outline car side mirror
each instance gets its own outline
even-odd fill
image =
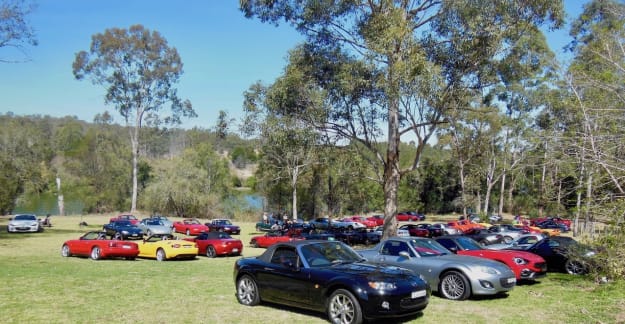
[[[401,251],[399,252],[399,256],[400,256],[404,258],[410,259],[410,256],[408,252],[406,251]]]

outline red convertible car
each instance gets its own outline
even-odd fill
[[[87,256],[94,260],[97,260],[105,258],[122,257],[127,259],[134,260],[139,253],[138,244],[131,241],[113,240],[107,239],[105,232],[94,231],[86,233],[78,239],[65,241],[61,249],[61,254],[63,257],[76,256]]]
[[[368,228],[375,228],[377,225],[377,221],[373,220],[371,220],[363,216],[349,216],[351,217],[346,217],[341,220],[344,221],[351,221],[360,223],[364,225]]]
[[[547,270],[547,265],[545,260],[541,257],[535,254],[523,251],[501,250],[492,250],[483,248],[474,240],[468,237],[462,236],[442,236],[434,239],[439,243],[452,252],[458,255],[465,255],[486,258],[506,264],[516,275],[517,280],[534,280],[546,276]]]
[[[175,232],[179,233],[183,233],[189,236],[194,235],[198,235],[204,232],[210,232],[209,227],[203,224],[197,219],[185,219],[182,221],[177,221],[173,223],[173,227]]]
[[[429,237],[429,230],[416,225],[417,224],[405,224],[401,226],[400,225],[399,229],[403,229],[408,231],[410,236],[425,237]]]
[[[294,233],[283,233],[280,231],[272,231],[274,232],[269,232],[264,235],[256,236],[252,237],[250,241],[250,245],[256,248],[266,248],[278,242],[285,242],[299,240],[305,240],[305,238],[298,234]]]
[[[109,223],[119,220],[125,220],[129,221],[134,225],[138,225],[140,221],[137,217],[131,214],[120,214],[119,216],[113,217],[109,219]]]
[[[190,238],[184,238],[184,240],[195,242],[198,247],[198,255],[205,255],[210,258],[213,258],[219,255],[231,255],[236,256],[241,255],[243,248],[242,240],[232,238],[229,234],[222,232],[206,232],[198,235],[198,236]]]

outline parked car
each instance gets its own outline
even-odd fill
[[[491,223],[495,223],[499,222],[503,220],[503,217],[501,215],[497,214],[491,214],[488,218]]]
[[[349,216],[351,217],[346,217],[341,220],[344,221],[350,221],[357,222],[363,224],[367,228],[375,228],[377,225],[377,221],[368,219],[363,216]]]
[[[582,244],[570,237],[564,236],[553,236],[541,240],[530,246],[525,248],[521,247],[512,247],[509,249],[526,251],[540,256],[545,259],[549,271],[559,271],[574,275],[579,275],[588,273],[591,267],[598,266],[593,258],[597,252],[592,248]]]
[[[488,228],[488,232],[499,234],[503,236],[503,243],[510,243],[524,234],[528,233],[528,232],[520,228],[513,226],[509,224],[497,224],[499,225],[494,225]]]
[[[11,233],[20,232],[43,232],[43,227],[36,215],[32,214],[18,214],[9,219],[7,227],[7,232]]]
[[[138,226],[133,224],[128,220],[116,220],[118,221],[113,221],[108,224],[103,225],[103,231],[109,236],[113,238],[121,240],[126,239],[142,239],[144,234],[142,230]]]
[[[465,233],[472,229],[484,229],[485,227],[481,225],[472,222],[468,220],[459,220],[457,221],[452,221],[447,223],[447,226],[458,229],[464,233]]]
[[[166,216],[158,214],[156,214],[149,217],[150,219],[157,220],[161,221],[164,225],[170,227],[170,228],[173,227],[173,221],[172,221]]]
[[[486,246],[486,248],[491,249],[499,250],[504,249],[515,248],[517,247],[522,249],[526,248],[547,237],[547,235],[540,233],[532,233],[528,234],[522,234],[521,236],[509,243],[505,243],[493,244]]]
[[[155,234],[148,237],[144,240],[138,243],[140,251],[138,257],[147,258],[152,258],[158,261],[162,261],[174,259],[195,259],[198,254],[198,247],[197,243],[184,240],[177,239],[171,234]]]
[[[407,229],[405,229],[397,228],[396,236],[403,237],[409,237],[410,235],[410,234]],[[380,238],[383,234],[383,226],[378,226],[372,231],[379,234],[377,235],[380,235]]]
[[[467,256],[455,255],[431,238],[407,237],[393,237],[382,241],[372,249],[361,250],[357,251],[369,262],[386,266],[395,266],[409,269],[424,277],[432,289],[440,294],[444,298],[455,300],[464,300],[474,295],[494,295],[504,293],[513,289],[516,284],[516,276],[509,267],[502,263],[482,258]]]
[[[301,234],[302,237],[307,240],[326,240],[331,241],[336,240],[335,234],[330,232],[324,231],[303,231]]]
[[[527,225],[517,224],[512,226],[523,230],[529,233],[534,234],[543,234],[547,236],[559,236],[561,233],[559,229],[547,229],[549,228],[542,229],[538,227]]]
[[[242,254],[243,248],[242,240],[232,238],[227,232],[212,232],[208,232],[202,233],[194,237],[184,238],[185,240],[196,243],[198,248],[198,255],[205,255],[210,258],[223,255],[230,256],[238,256]]]
[[[281,231],[272,231],[265,234],[257,236],[253,236],[250,240],[250,246],[257,248],[266,248],[276,243],[281,242],[285,242],[297,240],[305,240],[304,236],[293,233],[285,233]]]
[[[255,227],[257,232],[265,232],[275,230],[271,228],[275,225],[279,228],[282,228],[284,222],[280,221],[273,221],[271,222],[267,221],[268,222],[261,221],[262,222],[257,222]]]
[[[240,227],[236,225],[235,225],[228,219],[214,219],[209,222],[204,224],[210,229],[208,230],[212,231],[225,232],[229,234],[234,235],[240,234]]]
[[[432,226],[435,224],[425,223],[419,223],[414,225],[420,228],[428,231],[427,237],[434,237],[438,236],[445,235],[445,231],[441,227],[437,226]]]
[[[91,231],[84,234],[79,239],[68,240],[64,242],[61,248],[61,255],[64,257],[77,256],[88,257],[94,260],[98,260],[108,258],[114,258],[116,257],[125,258],[129,260],[134,260],[139,253],[138,244],[131,241],[113,240],[107,239],[105,232],[97,231]]]
[[[198,219],[193,218],[189,218],[181,221],[177,221],[173,223],[173,228],[176,233],[183,233],[189,236],[194,235],[198,235],[203,232],[209,232],[209,227],[201,223]]]
[[[376,223],[376,226],[382,226],[384,223],[384,215],[374,215],[369,217],[366,219],[377,222]]]
[[[407,211],[405,212],[401,212],[396,215],[397,222],[398,221],[422,221],[426,219],[426,216],[423,214],[411,211]]]
[[[345,229],[338,229],[333,231],[335,239],[343,242],[349,245],[364,244],[364,245],[377,244],[381,238],[381,234],[374,231],[370,231],[361,227],[360,229],[351,229],[353,230]]]
[[[530,219],[530,225],[536,226],[536,224],[549,220],[553,221],[559,224],[563,224],[567,226],[566,227],[570,229],[572,226],[572,221],[569,219],[567,219],[559,217],[544,217],[540,218]]]
[[[480,245],[485,246],[492,244],[496,244],[504,242],[504,238],[503,235],[497,233],[493,233],[485,229],[472,228],[468,230],[461,235],[462,236],[470,237],[479,243]]]
[[[571,228],[564,223],[559,223],[553,220],[546,220],[541,222],[535,223],[535,226],[540,228],[543,229],[556,229],[560,231],[561,232],[568,232]]]
[[[130,222],[134,225],[136,225],[139,223],[139,219],[135,216],[131,214],[120,214],[119,216],[113,217],[109,219],[109,222],[112,222],[120,220],[125,220]]]
[[[154,218],[143,218],[137,226],[142,230],[145,235],[150,236],[153,234],[172,234],[172,227],[164,224],[160,219]]]
[[[442,231],[442,235],[453,235],[460,234],[464,233],[460,230],[456,228],[450,226],[444,223],[434,223],[429,226],[434,229],[439,229]]]
[[[407,270],[393,267],[382,267],[361,262],[362,258],[344,243],[335,241],[302,241],[274,244],[260,256],[237,259],[234,266],[234,277],[237,301],[245,306],[253,306],[263,302],[277,303],[326,313],[331,323],[361,323],[367,319],[403,317],[419,314],[429,304],[430,288],[419,276]]]
[[[515,274],[517,280],[534,280],[546,276],[547,272],[547,265],[544,259],[537,255],[523,251],[499,250],[492,250],[484,248],[473,239],[463,236],[444,236],[435,238],[436,241],[456,255],[462,255],[486,258],[495,261],[500,262],[508,266]]]
[[[401,225],[398,229],[402,229],[407,230],[410,236],[427,237],[429,237],[429,230],[426,229],[418,226],[415,224],[403,224],[405,225]]]
[[[361,228],[365,228],[365,225],[357,222],[346,220],[347,221],[335,220],[325,217],[321,217],[313,220],[309,222],[310,227],[314,229],[320,229],[339,228],[350,229]]]

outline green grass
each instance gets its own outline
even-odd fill
[[[108,321],[122,323],[327,323],[325,315],[276,305],[263,305],[251,308],[239,305],[235,298],[232,274],[235,257],[209,259],[202,256],[193,261],[179,261],[157,262],[153,260],[139,259],[135,261],[117,260],[94,261],[83,258],[63,258],[60,254],[60,247],[65,240],[75,238],[90,229],[99,229],[108,220],[108,216],[86,216],[82,219],[91,225],[87,228],[79,228],[80,216],[52,217],[54,227],[42,233],[30,234],[6,234],[7,216],[0,217],[0,311],[2,323],[92,323]],[[505,297],[473,299],[461,302],[453,302],[434,296],[421,316],[412,321],[420,323],[526,323],[625,323],[625,282],[618,282],[599,285],[591,281],[562,274],[551,274],[536,284],[518,286]],[[244,243],[244,256],[257,255],[264,250],[248,247],[249,239],[254,234],[254,223],[241,223],[243,230],[240,236]]]

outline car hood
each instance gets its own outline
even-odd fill
[[[379,279],[386,278],[402,278],[402,279],[414,276],[413,272],[407,269],[391,266],[384,266],[360,262],[350,263],[337,264],[326,268],[335,272],[341,272],[351,276],[353,275],[358,276],[362,276],[370,278],[374,277]]]
[[[11,220],[9,223],[12,225],[30,225],[35,224],[39,221],[33,220]]]

